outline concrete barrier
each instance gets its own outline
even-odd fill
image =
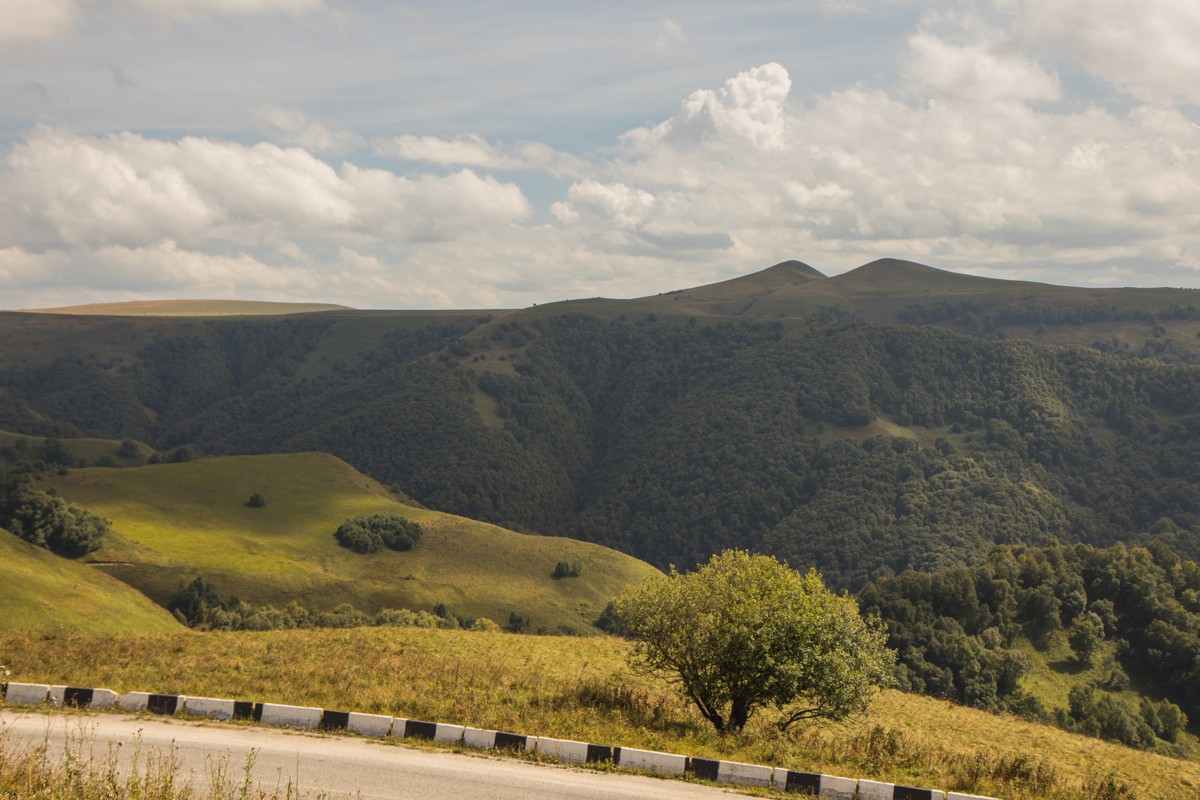
[[[348,722],[347,729],[352,732],[363,736],[386,737],[392,732],[393,718],[389,716],[366,714],[351,712],[348,716]]]
[[[49,702],[56,707],[68,707],[102,709],[110,708],[114,705],[118,697],[117,693],[107,689],[86,688],[54,685],[49,688]]]
[[[117,700],[116,705],[123,710],[132,711],[145,711],[156,714],[165,715],[173,715],[182,710],[186,702],[186,697],[175,695],[156,694],[143,692],[131,692],[120,696]]]
[[[820,792],[821,774],[776,768],[773,773],[773,784],[775,788],[781,791],[817,796]]]
[[[548,756],[557,758],[563,761],[575,763],[587,763],[589,744],[571,740],[564,740],[546,737],[536,737],[534,748],[538,753]]]
[[[318,727],[322,730],[328,731],[347,730],[349,725],[349,712],[344,712],[325,709],[322,712]]]
[[[891,783],[886,783],[867,780],[858,780],[858,791],[860,800],[893,800],[895,785]]]
[[[688,760],[686,756],[631,748],[621,747],[615,749],[615,759],[618,765],[624,768],[667,773],[678,776],[683,775],[686,771]]]
[[[686,772],[693,774],[698,778],[713,781],[717,781],[719,776],[720,762],[718,760],[689,757],[687,760]]]
[[[221,720],[232,720],[235,716],[236,704],[235,700],[203,697],[187,697],[184,702],[183,712],[189,715]]]
[[[453,744],[462,742],[464,734],[464,726],[453,725],[415,720],[406,720],[403,735],[407,738],[417,738],[439,742]]]
[[[592,763],[615,762],[615,753],[618,748],[606,745],[589,744],[586,759],[586,763]]]
[[[996,800],[996,798],[972,795],[955,792],[946,792],[946,800]]]
[[[855,779],[821,774],[819,796],[831,800],[854,800],[858,794],[859,781]]]
[[[748,764],[737,762],[730,762],[722,760],[719,764],[717,778],[718,782],[752,786],[767,787],[772,784],[772,768],[768,766]]]
[[[316,729],[320,724],[324,709],[308,707],[300,707],[268,703],[261,703],[260,721],[266,724],[308,729]]]
[[[19,683],[9,682],[5,691],[4,699],[7,704],[30,705],[39,705],[47,702],[51,687],[48,685]]]
[[[945,793],[940,790],[912,787],[897,784],[894,788],[892,800],[945,800]]]
[[[479,749],[491,749],[495,747],[495,743],[496,731],[469,727],[465,727],[463,741],[464,746]]]
[[[534,747],[534,738],[526,735],[497,731],[494,738],[494,747],[497,749],[507,749],[528,752]]]

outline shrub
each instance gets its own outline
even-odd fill
[[[266,502],[265,496],[258,492],[253,492],[249,497],[246,503],[247,506],[253,508],[260,508],[265,506]]]
[[[385,546],[396,551],[409,551],[418,544],[423,532],[420,525],[397,514],[387,513],[367,516],[358,516],[347,519],[339,527],[334,535],[340,545],[359,553],[366,554],[377,552]]]

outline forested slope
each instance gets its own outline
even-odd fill
[[[637,301],[586,301],[512,312],[427,314],[347,312],[258,319],[130,319],[0,315],[0,427],[28,434],[73,434],[140,439],[161,448],[190,444],[203,454],[325,450],[430,506],[522,530],[566,535],[606,544],[660,565],[687,567],[728,546],[775,552],[797,566],[817,564],[835,584],[854,586],[910,568],[929,569],[977,562],[997,543],[1164,541],[1186,557],[1200,557],[1200,368],[1150,352],[1101,352],[1112,347],[1066,347],[1007,337],[992,325],[1017,298],[1076,338],[1091,330],[1077,309],[1107,303],[1098,326],[1165,319],[1163,342],[1193,316],[1180,295],[1096,295],[956,277],[914,265],[825,279],[799,264],[754,279]],[[971,336],[922,319],[911,298],[927,309],[964,308],[984,297],[1008,297]],[[863,320],[905,313],[912,324],[885,325]],[[872,280],[896,296],[886,310]],[[908,296],[895,287],[917,280]]]

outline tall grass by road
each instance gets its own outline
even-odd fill
[[[997,716],[921,696],[886,690],[877,700],[869,716],[846,724],[813,724],[783,735],[766,715],[751,721],[743,735],[722,738],[686,703],[661,682],[629,674],[624,665],[626,643],[610,637],[547,637],[419,629],[356,629],[245,633],[193,632],[102,637],[67,632],[15,634],[0,638],[0,660],[9,663],[17,680],[225,697],[369,712],[772,765],[989,795],[1012,800],[1153,800],[1200,800],[1200,764],[1131,749],[1008,716]]]

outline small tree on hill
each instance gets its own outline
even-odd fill
[[[779,728],[785,729],[800,719],[815,717],[842,719],[866,709],[877,687],[888,681],[896,654],[885,647],[886,633],[877,619],[863,620],[853,599],[828,592],[818,572],[797,573],[769,556],[754,556],[742,551],[725,551],[693,573],[655,577],[617,597],[614,608],[624,634],[635,641],[628,660],[637,672],[659,674],[682,690],[719,732],[740,731],[755,712],[770,705],[780,710]]]
[[[266,500],[265,496],[258,492],[253,492],[249,497],[246,503],[247,506],[253,508],[260,508],[266,506]]]

